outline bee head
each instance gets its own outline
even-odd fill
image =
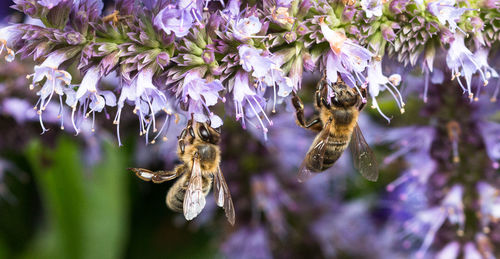
[[[340,107],[349,107],[354,106],[358,104],[361,97],[360,96],[354,88],[350,87],[343,82],[337,82],[333,84],[332,83],[331,87],[333,94],[331,98],[330,97],[330,102],[333,106]]]
[[[220,128],[215,129],[211,127],[206,123],[196,123],[196,129],[198,137],[204,142],[206,142],[212,144],[219,144],[220,140]]]

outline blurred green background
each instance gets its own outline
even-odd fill
[[[168,210],[164,203],[165,195],[171,183],[157,185],[141,181],[126,169],[132,165],[134,145],[131,141],[122,147],[110,142],[103,143],[102,160],[92,167],[86,166],[83,161],[85,155],[78,138],[64,135],[60,132],[52,132],[52,136],[59,135],[51,146],[43,142],[47,135],[29,142],[23,150],[1,150],[0,155],[13,163],[13,168],[4,170],[3,175],[10,199],[1,199],[0,204],[0,258],[187,258],[197,258],[218,257],[217,241],[212,239],[217,234],[203,228],[193,229],[193,225],[180,223],[176,214]],[[24,172],[20,178],[20,172]]]

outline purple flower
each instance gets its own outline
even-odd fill
[[[455,7],[457,1],[453,0],[436,0],[438,1],[433,1],[429,3],[427,7],[430,13],[437,17],[439,21],[442,25],[446,25],[447,22],[450,29],[453,34],[457,28],[464,33],[457,25],[456,22],[462,15],[465,11],[474,9]]]
[[[285,97],[289,95],[293,89],[297,90],[299,84],[298,80],[294,83],[290,78],[285,76],[283,71],[279,67],[282,65],[278,63],[284,60],[277,60],[270,56],[263,56],[262,54],[263,50],[254,48],[247,45],[240,45],[239,50],[240,64],[245,71],[249,72],[262,87],[271,86],[273,87],[273,111],[275,111],[277,95],[281,97]],[[278,92],[276,93],[276,85],[280,86]]]
[[[56,6],[61,2],[69,1],[67,0],[39,0],[36,2],[41,5],[48,8],[49,9],[51,9]]]
[[[376,99],[376,98],[381,90],[387,90],[393,97],[396,101],[401,113],[404,113],[404,108],[405,104],[399,91],[396,86],[400,83],[400,76],[396,74],[392,75],[388,78],[382,74],[382,62],[374,61],[368,68],[368,74],[367,78],[368,84],[368,88],[370,95],[372,98],[372,104],[387,121],[391,120],[381,111]]]
[[[16,122],[20,124],[26,121],[31,120],[37,115],[31,104],[27,101],[22,99],[16,98],[8,98],[3,100],[1,108],[2,113],[13,117],[16,121]]]
[[[446,211],[448,215],[448,220],[453,224],[458,224],[459,229],[456,233],[460,236],[464,235],[465,219],[463,200],[463,187],[459,185],[454,185],[448,193],[443,200],[441,204]]]
[[[251,17],[236,20],[233,25],[233,36],[237,39],[241,41],[247,41],[260,31],[262,27],[262,24],[256,16],[249,16]]]
[[[224,253],[227,258],[231,258],[252,259],[250,258],[268,259],[273,258],[269,245],[270,241],[268,237],[268,234],[263,226],[258,226],[254,227],[243,227],[231,235],[227,241],[222,245],[222,249]]]
[[[492,162],[492,167],[496,169],[500,168],[499,159],[500,161],[500,124],[488,121],[478,122],[478,127],[481,133],[481,135],[485,144],[487,154]]]
[[[223,124],[221,118],[210,111],[209,107],[216,104],[220,98],[224,103],[225,99],[220,97],[218,93],[219,91],[224,90],[224,88],[219,80],[214,80],[209,83],[206,79],[202,79],[197,71],[193,70],[187,73],[183,81],[181,98],[184,103],[188,104],[188,114],[194,114],[194,119],[199,122],[203,122],[210,121],[212,127],[217,128]]]
[[[286,233],[286,229],[285,218],[283,214],[284,207],[294,211],[297,207],[297,206],[286,192],[285,193],[276,178],[270,174],[265,174],[264,176],[256,175],[251,179],[252,192],[257,206],[264,214],[271,225],[273,230],[278,236],[283,237]]]
[[[235,74],[234,84],[232,88],[232,93],[235,109],[236,116],[236,120],[242,119],[241,121],[243,128],[246,128],[246,122],[245,118],[251,118],[256,117],[260,125],[255,127],[262,129],[264,133],[265,138],[267,139],[267,135],[268,129],[265,125],[264,121],[261,118],[261,113],[270,126],[273,122],[268,118],[263,108],[265,101],[263,97],[261,91],[257,92],[258,88],[254,90],[250,87],[248,75],[246,72],[240,70]]]
[[[477,249],[473,242],[467,242],[464,247],[464,259],[481,259],[485,258]]]
[[[385,24],[385,23],[381,25],[381,29],[382,35],[386,41],[392,42],[396,37],[396,35],[394,31],[394,29],[398,29],[401,27],[396,23],[394,22],[389,25]]]
[[[391,240],[385,239],[391,237],[377,232],[368,212],[368,201],[359,199],[342,204],[338,210],[331,210],[324,213],[316,220],[311,225],[311,231],[313,236],[318,242],[325,258],[339,258],[341,254],[348,257],[365,258],[399,258],[392,256],[384,256],[385,250],[391,249],[384,243]],[[375,246],[378,249],[371,249]],[[328,207],[333,207],[330,203]]]
[[[372,18],[370,17],[375,16],[380,17],[382,14],[383,5],[382,4],[382,0],[361,0],[360,3],[360,4],[362,8],[365,12],[367,18]]]
[[[15,53],[13,49],[12,51],[12,39],[18,37],[19,32],[16,29],[16,25],[11,25],[13,26],[8,26],[1,28],[0,29],[0,54],[2,54],[4,48],[7,54],[4,58],[8,62],[12,62],[15,57]]]
[[[368,62],[373,58],[373,53],[359,45],[346,38],[345,33],[338,31],[334,31],[327,26],[323,19],[320,20],[321,31],[325,39],[329,42],[331,49],[325,56],[326,70],[327,80],[332,83],[337,82],[337,74],[339,73],[344,81],[351,87],[357,87],[357,82],[361,85],[366,85],[367,81],[362,73],[368,66]]]
[[[487,84],[491,77],[496,78],[500,77],[499,76],[495,69],[492,68],[488,63],[488,55],[489,51],[485,48],[479,48],[474,54],[475,57],[484,74],[485,74],[485,84]]]
[[[34,108],[36,109],[39,116],[39,120],[43,131],[42,133],[46,132],[47,130],[44,125],[42,119],[42,114],[54,96],[54,94],[58,95],[62,113],[62,97],[70,88],[68,87],[71,82],[72,77],[69,73],[63,70],[59,70],[58,67],[65,61],[72,57],[71,52],[72,47],[68,48],[62,49],[52,52],[41,65],[35,67],[35,73],[29,76],[33,78],[30,89],[34,89],[36,87],[41,87],[37,94],[40,98]],[[63,125],[63,115],[61,112],[61,125]]]
[[[268,74],[274,63],[269,57],[265,57],[261,56],[262,50],[260,49],[256,49],[247,45],[241,45],[237,48],[239,49],[240,63],[245,71],[249,72],[253,71],[252,76],[256,77],[257,79],[261,79]]]
[[[475,72],[479,72],[483,80],[484,84],[487,84],[487,79],[481,68],[481,65],[476,56],[474,56],[470,50],[465,46],[464,41],[464,36],[460,33],[455,33],[455,40],[451,44],[446,57],[446,63],[448,67],[452,70],[452,79],[456,78],[459,84],[464,91],[468,93],[470,99],[473,100],[474,94],[471,89],[471,84],[472,76]],[[465,79],[466,83],[466,87],[465,88],[460,79],[462,75]]]
[[[149,132],[152,126],[153,133],[157,133],[152,142],[158,138],[165,127],[166,119],[159,131],[156,122],[155,114],[162,111],[168,116],[172,114],[172,110],[171,105],[165,94],[158,89],[152,84],[153,70],[150,68],[143,68],[131,82],[123,85],[122,87],[120,96],[118,100],[118,110],[113,123],[117,125],[117,132],[119,145],[121,145],[119,130],[122,110],[126,101],[133,103],[135,105],[134,112],[139,118],[140,132],[139,131],[140,136],[145,135],[146,142],[149,142]]]
[[[435,255],[435,258],[438,259],[455,259],[458,257],[460,250],[460,243],[459,243],[455,241],[453,242],[451,242],[448,244]]]
[[[389,9],[392,13],[397,14],[403,13],[401,12],[404,11],[406,7],[410,2],[409,0],[392,0],[394,1],[390,1],[389,5]]]
[[[419,237],[423,240],[420,246],[416,253],[416,257],[423,258],[432,244],[434,240],[435,236],[437,232],[441,227],[445,221],[447,216],[446,211],[439,207],[434,207],[429,209],[418,211],[413,218],[404,223],[404,228],[408,234],[411,234]]]
[[[490,231],[489,225],[491,221],[495,222],[500,219],[500,190],[489,184],[481,181],[477,185],[477,190],[479,194],[480,218],[481,224],[485,233],[489,233]]]
[[[178,2],[177,6],[170,4],[163,8],[156,16],[154,20],[154,24],[159,27],[163,30],[168,34],[174,32],[177,37],[183,37],[187,35],[190,29],[193,25],[196,20],[202,26],[201,18],[201,14],[203,9],[203,1],[197,0],[182,0]]]
[[[386,189],[391,192],[400,186],[402,187],[398,198],[402,200],[413,199],[422,200],[420,196],[421,192],[426,185],[430,177],[434,172],[437,167],[436,163],[432,158],[430,154],[431,146],[436,134],[434,129],[430,127],[406,127],[393,129],[388,132],[385,132],[383,142],[393,143],[392,148],[395,152],[385,157],[384,164],[388,164],[400,157],[404,157],[408,165],[406,169],[399,178],[387,185]]]
[[[66,91],[67,96],[66,104],[72,107],[72,123],[77,135],[80,131],[75,120],[75,112],[77,111],[77,104],[82,109],[78,109],[81,113],[83,118],[88,118],[91,113],[92,115],[92,127],[91,131],[94,131],[95,119],[95,112],[100,112],[104,109],[105,105],[112,107],[116,106],[116,97],[112,91],[101,91],[97,89],[97,85],[101,76],[98,67],[91,67],[84,76],[81,83],[76,92],[71,89]]]

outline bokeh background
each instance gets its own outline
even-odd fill
[[[50,130],[42,135],[38,118],[32,108],[37,96],[28,90],[29,83],[25,75],[33,72],[33,64],[29,60],[17,60],[11,63],[0,62],[0,258],[306,258],[397,258],[446,256],[446,248],[455,242],[465,247],[472,242],[482,257],[498,255],[499,229],[494,216],[485,226],[478,214],[484,213],[475,188],[481,180],[498,187],[498,164],[493,163],[499,142],[488,142],[486,136],[498,136],[494,128],[480,127],[475,123],[487,117],[491,121],[500,121],[499,105],[486,98],[470,104],[450,79],[432,79],[428,102],[424,104],[419,93],[424,79],[420,70],[407,71],[387,64],[385,74],[397,73],[406,74],[400,88],[407,104],[403,115],[390,95],[378,99],[381,109],[393,118],[389,125],[374,109],[365,109],[359,123],[367,140],[373,148],[380,166],[379,182],[367,182],[353,169],[349,152],[345,153],[334,167],[303,184],[296,182],[297,169],[315,135],[296,126],[290,105],[273,117],[274,126],[270,128],[268,141],[263,140],[260,133],[242,129],[232,118],[225,118],[222,130],[222,169],[231,191],[236,211],[236,223],[234,227],[226,221],[223,211],[217,208],[210,193],[205,209],[194,221],[186,222],[183,216],[170,211],[165,204],[165,196],[172,183],[156,184],[141,181],[126,168],[141,167],[156,170],[173,168],[177,162],[175,151],[176,138],[184,124],[171,124],[166,141],[146,145],[136,133],[137,120],[124,118],[120,133],[124,146],[118,146],[112,120],[100,117],[95,133],[88,131],[76,136],[59,128],[56,106],[52,121],[49,113],[46,122]],[[26,17],[9,9],[10,1],[1,1],[0,12],[4,23],[25,21]],[[307,74],[303,79],[303,93],[312,93],[320,74]],[[456,183],[460,183],[465,193],[463,201],[447,200]],[[307,113],[312,114],[312,95],[303,94]],[[493,210],[499,206],[498,193],[493,193],[491,202]],[[493,64],[499,65],[498,52],[493,51]],[[450,121],[458,123],[460,133],[456,133]],[[435,226],[444,215],[450,220]],[[458,218],[466,214],[466,225]],[[116,84],[110,78],[104,84]],[[460,204],[467,209],[460,214]],[[112,8],[107,1],[105,8]]]

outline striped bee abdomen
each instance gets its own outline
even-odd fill
[[[339,158],[348,146],[348,141],[329,141],[328,145],[326,147],[323,163],[323,165],[321,169],[321,171],[323,171],[331,167]]]

